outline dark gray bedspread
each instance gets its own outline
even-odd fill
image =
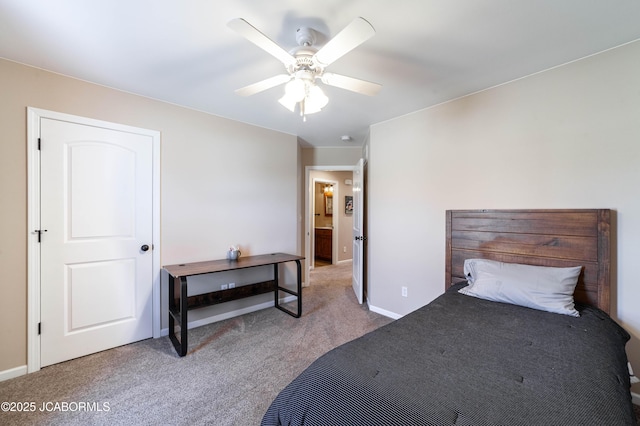
[[[635,425],[630,393],[625,345],[630,335],[601,311],[578,306],[581,316],[577,318],[473,298],[450,290],[426,306],[394,322],[333,350],[318,359],[279,394],[263,417],[262,425],[582,425]]]

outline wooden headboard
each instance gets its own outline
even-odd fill
[[[446,210],[446,288],[457,282],[464,280],[463,265],[466,258],[482,258],[513,263],[559,267],[584,266],[573,296],[576,301],[595,306],[608,313],[610,309],[610,209],[574,209],[567,210]]]

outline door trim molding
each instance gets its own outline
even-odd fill
[[[152,163],[153,183],[152,206],[152,296],[153,338],[161,337],[160,298],[160,178],[160,147],[161,135],[159,131],[146,129],[30,107],[27,107],[27,159],[28,175],[27,200],[28,204],[27,233],[27,248],[28,252],[27,265],[28,304],[27,309],[27,373],[39,371],[41,363],[40,354],[40,336],[38,332],[38,325],[40,321],[40,288],[41,284],[40,273],[40,253],[38,240],[38,234],[33,231],[40,228],[40,156],[38,148],[38,141],[40,134],[40,118],[46,118],[134,133],[150,136],[152,140]]]

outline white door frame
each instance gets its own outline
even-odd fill
[[[28,202],[28,276],[27,280],[28,288],[28,302],[27,335],[28,344],[27,363],[27,372],[31,373],[40,370],[40,335],[37,330],[40,322],[40,288],[41,284],[40,275],[40,254],[37,229],[40,225],[40,157],[38,148],[40,131],[40,118],[47,118],[122,131],[132,132],[147,135],[152,138],[153,150],[153,166],[152,247],[152,274],[153,278],[152,291],[153,338],[161,337],[160,298],[160,142],[160,132],[61,113],[31,107],[27,107],[27,128]]]
[[[305,201],[304,205],[305,211],[305,225],[304,229],[305,239],[304,244],[306,260],[303,280],[307,287],[310,282],[309,278],[310,266],[313,260],[310,258],[312,254],[311,247],[311,235],[313,224],[313,201],[314,185],[310,176],[312,170],[332,172],[336,171],[353,171],[357,168],[353,165],[334,165],[330,166],[305,166]],[[332,258],[337,259],[337,249],[333,249],[338,246],[332,240]],[[337,225],[337,218],[334,218],[334,232]],[[317,179],[327,181],[327,179]],[[337,233],[333,232],[334,236]]]

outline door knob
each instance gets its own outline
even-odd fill
[[[149,245],[145,245],[147,244],[143,245],[142,245],[140,249],[141,249],[141,251],[145,252],[149,250],[150,246],[149,248]]]

